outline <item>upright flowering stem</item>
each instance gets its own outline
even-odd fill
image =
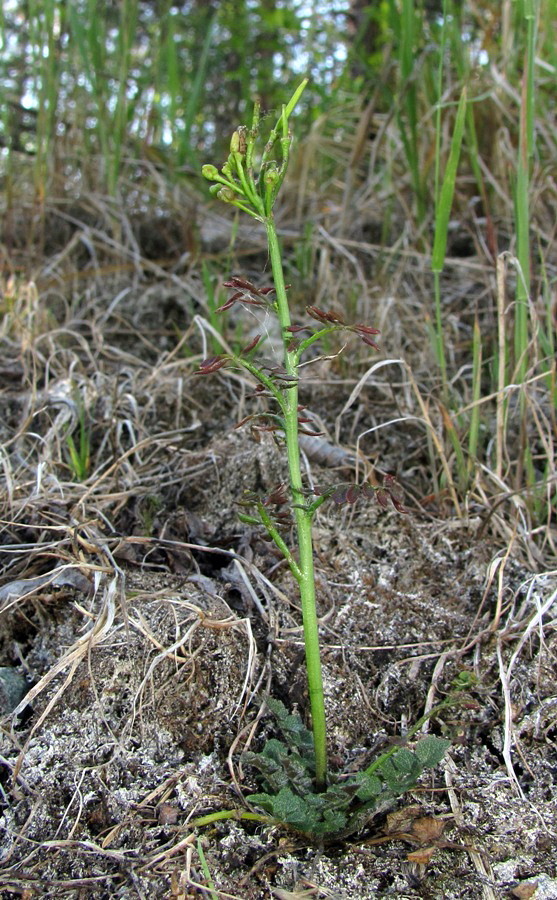
[[[298,427],[298,387],[296,382],[284,392],[284,433],[286,442],[291,492],[299,556],[298,573],[293,570],[299,584],[302,610],[306,663],[316,766],[315,778],[318,789],[325,786],[327,770],[326,725],[316,606],[312,532],[312,511],[308,509],[302,488]],[[297,379],[297,359],[295,351],[288,349],[291,336],[287,330],[291,323],[280,250],[272,211],[265,219],[266,230],[276,296],[277,310],[284,347],[284,366],[288,374]]]
[[[250,525],[263,526],[286,560],[300,590],[315,764],[315,789],[320,796],[313,794],[307,804],[298,784],[299,765],[305,765],[305,731],[302,742],[289,740],[288,716],[284,708],[283,726],[290,748],[278,741],[290,763],[280,778],[271,778],[267,765],[276,758],[277,742],[269,753],[251,755],[265,761],[265,778],[274,794],[265,792],[251,797],[280,820],[317,835],[337,830],[349,820],[339,804],[338,784],[327,785],[327,751],[325,710],[316,604],[312,532],[312,521],[318,507],[330,497],[335,503],[355,503],[359,497],[374,497],[382,508],[392,503],[397,510],[404,512],[400,490],[393,476],[385,475],[380,486],[368,483],[335,485],[324,492],[304,490],[301,471],[299,433],[312,434],[303,427],[310,420],[299,414],[298,381],[301,356],[317,341],[336,330],[356,334],[367,347],[379,349],[373,338],[380,332],[364,323],[348,323],[342,312],[307,305],[306,312],[313,321],[308,325],[292,325],[273,207],[287,171],[292,138],[287,123],[308,82],[304,79],[283,109],[260,154],[255,153],[260,123],[259,106],[256,102],[251,127],[240,125],[231,137],[229,157],[220,170],[210,164],[203,166],[202,175],[213,183],[209,191],[221,200],[245,212],[265,227],[274,283],[271,287],[260,287],[237,275],[224,284],[235,291],[219,311],[227,310],[236,303],[259,308],[278,317],[283,347],[281,365],[271,367],[253,362],[250,355],[260,342],[259,334],[237,353],[230,352],[202,360],[197,375],[210,375],[228,365],[243,368],[257,380],[256,394],[272,399],[271,409],[245,417],[240,424],[252,419],[266,430],[282,433],[287,451],[289,486],[280,483],[264,499],[253,494],[241,504],[256,513],[239,513],[240,520]],[[390,790],[397,786],[396,748],[387,751],[376,765],[363,772],[346,795],[346,810],[355,797],[366,805],[382,791],[381,780],[375,772],[389,763]],[[290,501],[296,532],[296,550],[290,549],[280,531],[281,525],[292,522],[290,515],[279,508]],[[413,762],[417,772],[441,758],[438,744],[432,749],[429,744]],[[408,749],[400,773],[400,785],[408,784]]]
[[[326,788],[327,777],[326,726],[315,595],[312,534],[312,520],[319,502],[309,503],[303,492],[300,461],[298,406],[298,369],[300,354],[292,345],[291,321],[280,251],[273,213],[273,206],[287,170],[291,141],[288,120],[307,84],[305,78],[285,105],[258,161],[254,156],[255,141],[259,133],[259,108],[256,103],[251,130],[241,126],[232,136],[228,160],[219,172],[214,165],[203,166],[202,175],[214,183],[210,190],[220,199],[244,211],[263,224],[266,230],[274,284],[276,312],[280,323],[283,346],[283,362],[287,381],[277,388],[273,381],[247,359],[234,356],[233,361],[253,373],[278,403],[282,416],[281,425],[286,443],[290,482],[290,498],[297,532],[298,561],[284,543],[262,505],[259,511],[259,520],[282,551],[299,586],[301,598],[308,683],[315,754],[315,781],[318,790]],[[217,357],[203,361],[199,374],[209,374],[223,367],[232,357]],[[243,289],[258,291],[249,281],[236,278],[232,283],[238,290],[231,302],[241,297]],[[255,301],[260,304],[264,295],[260,292]],[[259,174],[254,171],[254,162],[259,162]],[[306,343],[310,345],[313,339],[309,338]]]

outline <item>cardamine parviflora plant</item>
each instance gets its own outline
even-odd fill
[[[308,321],[300,324],[292,321],[273,209],[288,168],[292,139],[288,122],[308,82],[302,81],[264,141],[260,141],[260,106],[255,104],[251,126],[240,126],[232,135],[228,159],[219,171],[215,165],[203,165],[202,175],[212,183],[210,190],[219,200],[248,214],[265,228],[272,271],[272,286],[259,287],[244,277],[234,276],[224,285],[233,291],[221,311],[236,305],[258,309],[278,319],[282,341],[282,358],[270,366],[253,362],[263,335],[257,335],[236,354],[225,353],[202,360],[197,375],[208,376],[226,367],[245,369],[256,381],[255,395],[268,401],[266,411],[254,413],[242,421],[274,433],[288,460],[288,483],[278,485],[265,497],[252,493],[242,499],[243,511],[238,515],[242,522],[263,527],[285,558],[300,591],[312,732],[277,701],[267,701],[286,740],[270,740],[260,754],[246,754],[246,759],[260,771],[264,791],[249,798],[276,819],[310,835],[337,834],[352,827],[371,806],[377,808],[414,784],[424,767],[438,763],[449,742],[432,736],[421,739],[412,750],[408,746],[391,749],[363,772],[349,777],[335,776],[328,771],[325,710],[319,642],[311,524],[318,509],[326,500],[351,504],[362,498],[373,498],[383,507],[390,505],[404,513],[400,488],[393,477],[387,475],[380,486],[368,483],[336,485],[320,494],[303,486],[299,435],[315,434],[298,398],[301,359],[311,347],[333,332],[352,334],[376,351],[378,330],[368,324],[347,322],[342,312],[310,305],[306,309]],[[295,547],[288,546],[283,526],[294,520]]]

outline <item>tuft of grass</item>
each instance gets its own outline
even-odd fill
[[[66,437],[67,458],[74,480],[85,483],[90,473],[91,463],[91,433],[87,421],[87,416],[83,401],[78,392],[74,392],[78,414],[78,420],[76,430],[77,440],[72,432],[68,430]]]

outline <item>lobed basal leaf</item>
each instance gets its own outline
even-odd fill
[[[380,762],[373,773],[362,772],[347,776],[333,775],[325,790],[316,792],[312,776],[314,769],[311,735],[297,715],[290,714],[279,700],[270,699],[267,704],[276,717],[286,741],[269,739],[260,753],[246,752],[243,758],[260,772],[264,792],[248,796],[249,801],[259,806],[278,820],[305,834],[315,837],[351,834],[361,829],[372,816],[390,807],[398,795],[414,788],[423,770],[440,762],[450,742],[430,734],[417,742],[413,748],[400,747]]]
[[[440,763],[451,742],[449,740],[432,735],[429,735],[418,741],[415,746],[414,751],[420,760],[425,769],[434,767]]]
[[[424,767],[417,755],[406,748],[400,748],[391,756],[383,762],[379,770],[385,781],[389,789],[395,794],[399,794],[412,789],[416,784],[419,777]]]

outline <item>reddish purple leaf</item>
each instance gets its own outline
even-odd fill
[[[374,342],[371,338],[366,335],[360,335],[361,338],[364,343],[369,346],[378,351],[380,350],[380,349],[376,342]]]
[[[367,326],[363,324],[357,324],[353,327],[358,333],[363,334],[372,335],[376,335],[380,334],[380,330]]]
[[[395,476],[389,473],[386,473],[383,479],[383,486],[392,496],[394,493],[394,496],[401,500],[403,499],[403,494],[402,489],[400,485],[396,480]]]
[[[224,304],[217,308],[216,312],[222,312],[230,308],[243,296],[243,292],[239,291],[232,295]]]
[[[288,499],[286,492],[284,483],[280,483],[274,487],[270,494],[262,501],[264,506],[275,505],[282,505],[286,503]]]
[[[379,488],[375,493],[376,500],[379,505],[383,508],[388,508],[390,496],[386,490]]]
[[[299,325],[295,324],[297,325],[292,325],[288,326],[285,330],[293,334],[295,334],[304,331],[310,330],[309,326]]]
[[[249,291],[255,294],[258,294],[258,289],[251,282],[246,279],[235,276],[233,276],[230,281],[222,283],[226,287],[240,288],[243,291]]]
[[[345,325],[345,320],[341,315],[330,311],[326,311],[314,306],[307,306],[306,310],[310,316],[325,324],[334,324]]]
[[[346,502],[350,504],[355,503],[358,499],[360,495],[360,489],[358,485],[353,484],[348,486],[346,493]]]
[[[285,387],[288,387],[296,385],[298,380],[297,376],[289,374],[283,367],[279,366],[269,367],[265,367],[270,374],[273,380],[283,382]]]
[[[381,488],[376,491],[376,498],[378,503],[384,508],[388,507],[390,501],[398,512],[406,514],[409,511],[403,506],[404,493],[400,485],[392,474],[386,474],[383,478],[383,484]]]
[[[331,499],[336,503],[340,505],[347,502],[346,496],[347,494],[347,488],[345,484],[336,489],[331,495]]]
[[[240,352],[240,356],[248,353],[256,347],[259,342],[261,338],[261,334],[257,334],[252,341],[245,346]]]
[[[235,424],[234,429],[237,429],[241,427],[249,421],[255,418],[255,414],[252,414],[245,417],[241,420]]]
[[[192,374],[196,375],[206,375],[214,373],[226,365],[229,360],[227,356],[216,356],[214,357],[208,358],[201,361],[199,369]]]

